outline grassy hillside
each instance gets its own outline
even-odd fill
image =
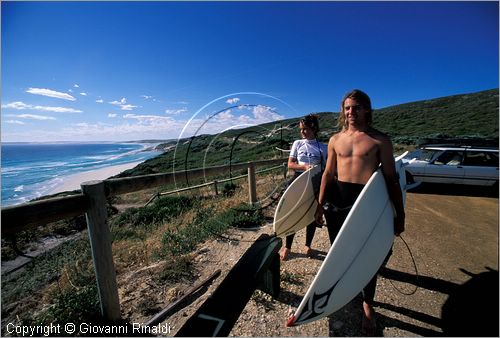
[[[403,104],[380,109],[374,111],[374,127],[390,135],[397,149],[419,144],[422,140],[430,138],[474,138],[494,140],[498,143],[499,107],[499,89],[493,89],[476,93],[457,95]],[[276,147],[288,149],[293,141],[299,137],[297,127],[300,118],[294,118],[274,122],[239,130],[232,130],[216,135],[205,135],[169,142],[162,145],[163,149],[171,149],[163,154],[125,172],[121,176],[139,175],[188,169],[199,168],[205,166],[221,165],[261,159],[277,158],[284,155]],[[338,112],[319,112],[321,129],[319,137],[320,141],[327,142],[330,136],[337,131],[336,125]]]
[[[376,111],[374,117],[374,126],[390,134],[396,140],[406,140],[416,142],[421,139],[430,137],[455,138],[472,137],[488,139],[498,139],[499,111],[499,93],[498,88],[471,94],[458,95],[398,105],[382,109]]]

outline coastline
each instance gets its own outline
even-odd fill
[[[66,176],[60,184],[47,194],[53,194],[80,189],[80,184],[87,181],[96,180],[104,180],[110,177],[118,174],[128,169],[131,169],[144,161],[141,161],[128,163],[116,165],[89,171],[79,173]]]

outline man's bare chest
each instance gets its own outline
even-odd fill
[[[338,157],[345,158],[367,158],[376,157],[378,152],[379,145],[372,138],[366,137],[355,137],[349,138],[345,137],[337,142],[335,149]]]

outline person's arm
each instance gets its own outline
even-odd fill
[[[330,187],[334,180],[335,176],[337,162],[336,158],[336,154],[334,144],[334,136],[332,136],[328,144],[328,153],[326,165],[325,169],[322,176],[320,188],[319,192],[318,203],[317,209],[315,213],[315,219],[317,223],[322,224],[323,220],[322,221],[323,212],[324,214],[323,206],[326,201],[326,191],[327,187]]]
[[[396,236],[398,236],[405,230],[405,214],[402,193],[399,181],[398,173],[396,172],[393,154],[393,148],[390,139],[384,139],[380,149],[380,155],[382,170],[387,187],[389,196],[394,206],[396,213],[394,224],[394,231]]]
[[[299,164],[296,158],[293,157],[289,157],[288,162],[288,168],[294,170],[299,170],[304,171],[308,170],[311,166],[307,164]]]

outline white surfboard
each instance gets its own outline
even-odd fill
[[[319,164],[301,174],[288,186],[277,205],[275,212],[273,225],[274,231],[278,237],[283,237],[292,234],[300,230],[310,224],[314,221],[314,215],[318,204],[317,201],[322,173]]]
[[[294,326],[308,323],[329,315],[337,311],[354,298],[367,284],[379,269],[387,255],[392,245],[394,237],[394,209],[388,195],[385,180],[379,168],[371,177],[361,192],[348,215],[316,276],[295,313],[287,322],[287,326]],[[403,200],[405,200],[406,177],[401,159],[406,153],[396,158],[396,168],[400,177],[400,183],[403,193]]]

